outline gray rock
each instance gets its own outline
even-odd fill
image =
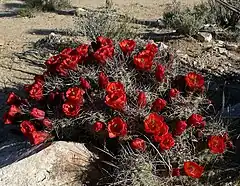
[[[196,39],[202,42],[211,42],[213,37],[212,38],[212,34],[207,32],[198,32],[196,35]]]
[[[160,51],[167,50],[168,48],[168,46],[162,42],[161,41],[158,45],[159,52]]]
[[[228,53],[228,51],[224,48],[218,48],[219,53],[222,55],[227,55]]]
[[[74,143],[70,142],[63,142],[59,141],[54,143],[48,147],[39,152],[19,161],[7,166],[0,169],[0,185],[5,186],[47,186],[70,185],[82,185],[86,183],[81,182],[80,177],[86,177],[86,171],[90,166],[93,155],[83,144]],[[98,175],[97,171],[93,171],[94,173],[94,177]]]
[[[82,8],[76,8],[75,12],[76,16],[81,16],[86,14],[86,10]]]

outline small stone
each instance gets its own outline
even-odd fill
[[[162,51],[168,49],[168,46],[162,42],[160,42],[158,46],[159,51]]]
[[[205,32],[198,32],[196,36],[196,39],[202,42],[208,42],[212,41],[212,37],[213,38],[211,33]]]
[[[228,51],[224,48],[218,48],[219,53],[222,55],[227,55],[228,53]]]
[[[238,49],[238,45],[233,43],[226,43],[225,46],[227,50],[236,51]]]
[[[225,44],[224,41],[220,40],[216,40],[216,45],[219,47],[224,47]]]
[[[81,16],[85,14],[86,12],[86,10],[82,8],[77,8],[75,11],[76,16]]]

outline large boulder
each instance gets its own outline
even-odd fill
[[[37,153],[23,159],[19,161],[4,167],[0,169],[0,185],[3,186],[45,186],[74,185],[85,185],[86,179],[83,179],[89,177],[87,174],[90,169],[94,177],[97,179],[98,172],[92,169],[92,162],[94,155],[82,144],[75,143],[69,142],[64,142],[60,141],[54,143]]]

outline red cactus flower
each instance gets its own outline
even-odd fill
[[[153,59],[151,55],[147,54],[149,53],[145,51],[143,51],[138,54],[134,56],[134,61],[133,61],[135,65],[138,70],[146,71],[150,71],[152,67],[153,63]]]
[[[110,82],[106,88],[106,92],[109,94],[113,93],[117,91],[120,91],[125,92],[124,87],[124,85],[120,82]]]
[[[190,177],[195,178],[200,178],[202,175],[204,171],[204,167],[201,166],[194,162],[190,161],[186,162],[184,162],[184,170],[186,174]]]
[[[139,108],[144,108],[146,106],[147,102],[147,98],[145,93],[144,92],[140,92],[138,96],[138,98],[137,103]]]
[[[154,140],[155,142],[159,142],[163,139],[161,138],[166,135],[167,133],[168,135],[169,127],[165,124],[163,124],[160,129],[159,133],[154,135]]]
[[[115,92],[108,94],[105,99],[105,103],[110,107],[117,110],[123,110],[124,106],[125,106],[127,101],[126,94],[122,91],[115,91]]]
[[[122,41],[119,43],[119,45],[122,51],[125,55],[130,55],[133,51],[136,45],[136,42],[134,40],[126,39]]]
[[[177,136],[183,135],[181,134],[186,130],[187,126],[187,125],[186,121],[179,121],[176,123],[176,127],[174,135]]]
[[[73,50],[72,48],[67,48],[63,49],[60,53],[60,55],[64,55],[68,56]]]
[[[27,136],[31,144],[35,145],[39,145],[39,144],[43,143],[48,140],[51,136],[49,133],[42,131],[33,131],[33,132],[28,135],[30,136]]]
[[[43,120],[45,117],[45,112],[42,110],[35,108],[33,108],[30,113],[30,115],[36,119],[41,120]]]
[[[42,84],[38,82],[37,83],[33,83],[35,84],[29,86],[29,92],[28,90],[29,94],[29,97],[35,100],[39,101],[43,99],[43,84]]]
[[[144,123],[144,128],[146,133],[155,134],[156,134],[156,135],[160,133],[161,129],[161,127],[165,124],[164,119],[164,118],[156,113],[151,113],[145,118]]]
[[[185,80],[187,88],[190,88],[188,89],[192,91],[199,90],[203,90],[204,88],[204,80],[203,76],[194,72],[192,72],[188,73],[185,77]]]
[[[72,87],[68,89],[66,93],[66,98],[70,101],[75,101],[79,103],[80,104],[84,103],[83,102],[83,96],[85,92],[81,88],[77,87]]]
[[[9,93],[6,103],[9,105],[14,105],[12,104],[16,105],[19,105],[21,102],[21,98],[18,96],[13,92]]]
[[[169,91],[169,98],[173,98],[177,97],[180,93],[180,91],[179,90],[175,88],[171,88]]]
[[[201,115],[197,114],[192,114],[188,119],[187,121],[188,125],[192,126],[193,127],[199,127],[197,126],[205,127],[206,123]]]
[[[168,150],[174,146],[175,144],[175,142],[172,136],[173,135],[169,133],[165,135],[160,138],[160,143],[159,141],[160,147],[163,151],[164,150]]]
[[[96,61],[101,64],[103,65],[105,64],[107,59],[111,59],[113,57],[114,53],[114,48],[111,46],[104,46],[100,48],[96,51],[95,51],[93,55]]]
[[[156,54],[158,51],[158,46],[156,44],[152,43],[148,43],[145,48],[145,49],[150,51],[152,54],[152,55],[156,55]]]
[[[165,72],[165,68],[160,64],[158,64],[156,68],[155,75],[157,81],[162,82],[164,80]]]
[[[132,149],[141,151],[145,151],[146,149],[146,143],[143,139],[139,138],[136,138],[132,140],[131,144],[130,144]]]
[[[57,65],[55,64],[59,63],[60,58],[59,55],[56,55],[51,57],[44,63],[48,66]]]
[[[8,113],[4,113],[3,118],[3,123],[7,125],[14,123],[13,122],[13,117],[9,116]]]
[[[109,46],[113,46],[113,41],[109,38],[101,36],[98,36],[96,39],[97,43],[101,46],[99,47]]]
[[[158,98],[153,102],[152,106],[152,110],[156,112],[160,112],[161,111],[165,108],[167,103],[164,99]]]
[[[109,82],[109,78],[107,76],[104,72],[100,72],[98,79],[98,81],[99,87],[105,89],[107,86]]]
[[[80,61],[79,59],[78,63],[82,63],[84,59],[86,59],[88,55],[89,45],[85,44],[81,44],[83,45],[79,45],[76,49],[75,47],[76,54],[74,54],[80,57]]]
[[[180,173],[180,169],[178,168],[172,168],[172,176],[177,176],[178,178],[181,174]]]
[[[108,130],[109,136],[110,138],[114,138],[118,136],[125,136],[127,133],[127,125],[125,121],[121,118],[120,117],[116,117],[114,118],[108,122]]]
[[[13,117],[11,118],[15,117],[15,115],[21,112],[20,108],[19,107],[15,105],[11,105],[8,111],[8,116]]]
[[[44,125],[47,129],[52,130],[53,129],[53,125],[51,120],[48,118],[44,118],[42,121],[43,127]]]
[[[69,117],[74,117],[78,116],[81,108],[81,105],[80,104],[76,104],[75,102],[68,101],[66,102],[62,105],[62,109],[65,115]]]
[[[21,132],[25,135],[23,136],[27,136],[31,133],[35,131],[36,131],[36,129],[34,125],[34,124],[29,121],[26,120],[24,121],[20,124],[20,128]]]
[[[211,152],[215,154],[220,154],[224,153],[224,152],[226,148],[225,140],[224,137],[220,136],[211,136],[209,140],[208,141],[208,146]]]
[[[45,80],[44,75],[35,75],[35,78],[34,76],[35,83],[38,83],[43,84]]]
[[[80,80],[79,78],[81,86],[85,89],[87,89],[85,90],[91,89],[91,85],[90,84],[85,78],[81,77],[80,76]]]
[[[98,121],[96,122],[95,122],[93,126],[93,130],[96,132],[99,132],[103,130],[105,126],[103,122]]]

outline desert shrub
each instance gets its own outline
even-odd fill
[[[130,23],[132,19],[127,16],[117,14],[115,10],[111,7],[106,7],[108,8],[98,9],[100,10],[86,12],[83,16],[80,16],[76,17],[75,22],[76,27],[75,28],[75,32],[91,40],[95,40],[98,36],[101,36],[110,37],[117,40],[124,38],[136,38],[137,36],[136,31],[135,33],[133,27]]]
[[[44,11],[52,11],[57,10],[62,8],[66,8],[70,6],[70,4],[69,0],[26,0],[25,3],[26,1],[26,6],[29,8],[33,8]]]
[[[208,0],[208,4],[210,8],[210,14],[209,16],[212,22],[215,23],[216,23],[223,27],[235,27],[238,22],[239,22],[240,18],[240,14],[229,9],[224,6],[215,0]],[[225,2],[233,6],[238,10],[240,10],[240,1],[238,0],[227,0],[223,2]]]
[[[38,12],[39,11],[55,11],[61,9],[70,7],[70,3],[69,0],[26,0],[25,3],[26,3],[26,7],[20,10],[19,9],[18,15],[22,16],[23,17],[34,17],[34,13]]]
[[[180,73],[173,55],[170,51],[160,51],[155,43],[139,42],[129,39],[122,40],[117,42],[105,37],[99,36],[89,44],[83,44],[75,48],[66,48],[58,54],[50,58],[45,62],[47,70],[41,75],[35,76],[34,83],[25,86],[26,96],[21,98],[14,93],[10,93],[7,102],[9,109],[4,116],[4,124],[15,124],[34,146],[52,139],[75,140],[94,144],[99,148],[108,149],[108,154],[112,154],[109,163],[110,167],[107,176],[112,175],[103,185],[152,185],[202,185],[208,185],[206,177],[210,177],[209,172],[214,171],[216,176],[218,168],[214,166],[216,161],[219,166],[224,160],[223,158],[232,147],[231,140],[228,135],[227,126],[222,123],[216,122],[212,117],[212,104],[207,98],[204,77],[196,72]]]
[[[176,29],[180,34],[193,35],[197,33],[203,26],[207,19],[209,15],[209,9],[206,4],[203,3],[196,5],[192,8],[186,7],[188,8],[180,8],[182,7],[180,3],[181,2],[174,2],[164,13],[163,18],[165,23],[168,27]]]

